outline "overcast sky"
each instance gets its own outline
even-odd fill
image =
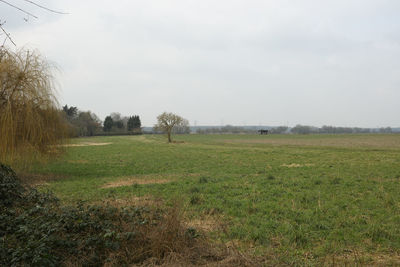
[[[299,124],[371,127],[400,126],[400,0],[394,0],[245,0],[132,0],[116,1],[84,0],[36,1],[50,8],[71,13],[67,15],[52,14],[29,5],[20,0],[9,0],[37,15],[38,19],[27,16],[0,2],[0,18],[7,21],[6,27],[19,47],[23,46],[38,50],[60,68],[57,78],[60,94],[60,103],[76,106],[80,109],[93,111],[102,119],[111,112],[119,112],[123,115],[140,115],[143,125],[152,127],[158,114],[168,110],[188,119],[192,125],[294,125]]]

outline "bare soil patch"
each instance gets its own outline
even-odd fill
[[[129,186],[135,184],[143,185],[150,184],[163,184],[171,182],[173,180],[165,179],[145,179],[147,178],[141,179],[136,177],[132,177],[130,178],[128,177],[123,180],[119,180],[114,182],[110,182],[102,186],[102,188],[111,188],[125,186]]]
[[[61,146],[70,147],[76,147],[93,146],[103,146],[113,144],[110,142],[103,143],[87,142],[83,142],[85,143],[73,144],[66,144]]]
[[[293,163],[289,164],[282,164],[281,167],[293,168],[308,167],[315,166],[315,164],[302,164]]]
[[[141,185],[152,184],[162,184],[169,183],[175,181],[181,177],[197,177],[201,175],[197,173],[184,173],[182,174],[154,174],[134,176],[129,176],[121,177],[113,179],[115,181],[112,181],[108,182],[101,187],[102,188],[111,188],[123,186],[129,186],[135,184]]]

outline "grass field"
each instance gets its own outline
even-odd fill
[[[141,203],[163,201],[168,205],[174,199],[181,199],[188,222],[208,232],[213,239],[237,245],[248,252],[266,256],[271,263],[307,265],[329,265],[338,263],[400,265],[400,135],[270,135],[266,136],[250,135],[185,135],[176,137],[177,143],[167,145],[165,136],[145,136],[100,137],[75,139],[64,155],[45,165],[34,166],[35,180],[44,189],[50,189],[65,202],[80,200],[95,202],[107,199],[113,200],[134,199]]]

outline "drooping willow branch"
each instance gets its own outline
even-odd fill
[[[66,136],[67,130],[65,123],[60,114],[57,100],[55,95],[51,65],[36,52],[21,50],[15,53],[3,47],[0,51],[0,154],[0,161],[5,162],[11,162],[20,156],[46,154],[54,150],[55,145],[59,144]]]

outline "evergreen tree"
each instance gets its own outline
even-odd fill
[[[127,123],[127,130],[130,131],[140,132],[141,130],[141,123],[140,119],[138,115],[133,115],[135,116],[130,116]]]
[[[77,117],[78,113],[78,111],[77,107],[73,107],[73,106],[68,107],[68,105],[64,105],[66,106],[63,106],[63,110],[67,116],[68,119],[72,119]]]
[[[103,130],[106,132],[112,131],[111,130],[112,128],[114,123],[112,118],[110,117],[112,116],[108,116],[105,118]]]
[[[127,129],[128,131],[132,131],[134,128],[134,117],[132,116],[130,116],[127,122]]]
[[[140,129],[141,127],[141,123],[140,119],[138,115],[134,116],[134,127],[132,128],[136,129]]]

